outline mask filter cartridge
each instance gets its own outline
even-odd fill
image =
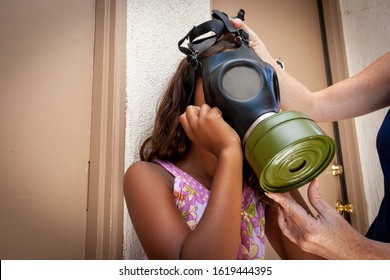
[[[251,132],[245,145],[245,156],[256,175],[262,188],[267,191],[272,192],[286,192],[300,187],[310,182],[324,171],[333,159],[335,151],[335,145],[333,139],[326,135],[315,122],[302,113],[293,111],[285,111],[274,114],[260,122]]]

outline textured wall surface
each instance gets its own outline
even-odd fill
[[[389,22],[390,16],[390,1],[386,0],[340,0],[340,5],[342,16],[345,45],[350,76],[355,75],[384,53],[390,50],[390,26]],[[386,108],[381,110],[355,119],[362,169],[367,205],[369,224],[375,218],[383,195],[383,177],[378,158],[376,148],[376,138],[378,130],[388,109]]]
[[[210,0],[193,1],[189,0],[174,0],[168,1],[152,0],[148,1],[136,0],[128,0],[127,79],[126,146],[125,169],[135,161],[139,159],[138,154],[140,143],[150,129],[153,123],[156,109],[156,105],[169,79],[179,62],[184,56],[178,49],[177,42],[186,35],[192,27],[210,19]],[[138,259],[140,255],[139,244],[125,208],[124,259]]]

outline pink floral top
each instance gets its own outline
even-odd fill
[[[265,253],[265,218],[263,206],[255,195],[253,190],[249,186],[245,185],[243,189],[242,207],[241,214],[241,242],[237,255],[237,259],[264,259]],[[199,222],[206,208],[210,191],[188,174],[183,171],[170,162],[164,161],[156,161],[171,173],[175,177],[173,193],[178,208],[189,227],[193,230]]]

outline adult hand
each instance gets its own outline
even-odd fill
[[[265,45],[260,39],[255,32],[244,23],[241,19],[237,18],[232,18],[234,19],[230,19],[231,22],[236,29],[241,29],[248,33],[249,37],[249,44],[254,50],[259,57],[266,62],[271,63],[269,64],[274,64],[274,60],[268,51]]]
[[[280,193],[267,193],[265,194],[279,204],[278,223],[283,233],[303,250],[329,259],[361,258],[361,252],[358,252],[359,245],[353,244],[364,238],[346,222],[343,217],[336,212],[336,210],[329,206],[325,200],[321,196],[318,185],[318,181],[314,180],[309,186],[308,191],[308,195],[309,201],[318,213],[318,217],[314,217],[308,213],[292,199],[284,194]]]

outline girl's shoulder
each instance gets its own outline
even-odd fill
[[[168,188],[172,189],[173,183],[173,178],[171,174],[163,167],[158,163],[142,161],[138,161],[129,166],[125,174],[124,179],[124,188],[128,187],[135,188],[138,186],[149,185],[153,184],[154,186],[159,185],[167,186]]]

